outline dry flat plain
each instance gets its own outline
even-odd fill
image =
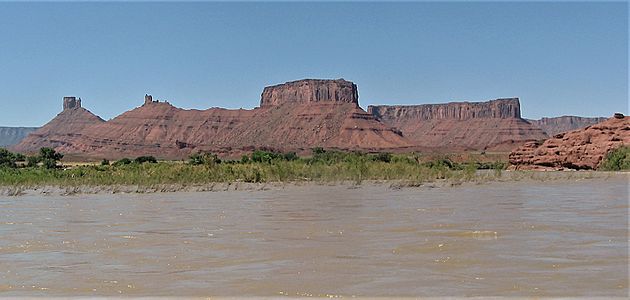
[[[282,185],[259,189],[198,192],[106,194],[45,195],[35,192],[15,197],[0,196],[0,296],[183,296],[344,297],[425,296],[622,297],[628,296],[628,173],[589,178],[508,181],[443,187],[434,185],[398,188],[387,183]]]

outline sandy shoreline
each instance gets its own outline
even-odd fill
[[[554,181],[597,180],[603,180],[613,177],[625,176],[630,179],[630,173],[624,172],[578,171],[504,171],[499,174],[489,171],[479,171],[474,179],[441,179],[423,182],[413,182],[402,180],[364,180],[360,183],[352,181],[302,181],[258,183],[240,182],[221,182],[196,185],[168,184],[146,185],[93,185],[59,186],[50,185],[38,186],[0,186],[0,196],[50,195],[55,196],[67,196],[79,194],[122,194],[135,193],[139,194],[152,193],[201,192],[234,191],[254,191],[279,190],[291,187],[342,186],[353,188],[363,185],[381,186],[392,189],[411,188],[445,188],[457,186],[488,184],[504,182],[521,182],[525,185],[529,182]]]

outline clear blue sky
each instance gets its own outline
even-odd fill
[[[521,97],[523,116],[532,118],[563,115],[608,116],[617,111],[628,112],[628,8],[626,3],[452,3],[44,3],[0,3],[0,126],[41,126],[60,112],[63,95],[82,96],[84,106],[107,120],[141,104],[145,92],[184,108],[206,108],[210,107],[249,108],[257,106],[263,86],[305,78],[344,78],[358,83],[361,107],[371,104],[416,104],[446,102],[456,100],[477,101],[502,97]]]

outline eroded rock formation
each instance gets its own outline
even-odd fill
[[[630,118],[621,115],[616,116],[594,125],[582,129],[556,135],[544,141],[529,142],[509,154],[510,168],[520,170],[552,170],[575,169],[597,169],[605,156],[609,151],[623,145],[630,145]]]
[[[333,102],[340,103],[352,103],[358,106],[358,91],[357,86],[353,83],[343,79],[329,80],[305,79],[267,87],[264,88],[261,97],[260,107],[264,107],[284,104],[289,103],[298,104],[321,103]]]
[[[557,134],[587,127],[588,126],[593,125],[606,120],[606,118],[600,117],[591,118],[589,117],[567,116],[560,116],[562,117],[543,118],[536,120],[532,120],[528,119],[529,122],[541,128],[547,135],[552,136]]]
[[[510,150],[527,141],[542,139],[547,137],[540,129],[521,118],[519,98],[508,98],[481,102],[455,102],[443,104],[412,105],[402,106],[370,106],[367,111],[387,125],[400,129],[405,137],[409,138],[414,145],[424,148],[443,151],[480,150]]]
[[[78,99],[75,97],[64,97],[63,100],[63,110],[78,109],[82,107],[81,104],[81,100],[79,97]]]

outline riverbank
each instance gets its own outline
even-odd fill
[[[304,180],[260,182],[244,182],[240,181],[228,182],[193,183],[187,184],[182,183],[132,184],[88,184],[58,185],[52,184],[0,186],[0,196],[50,195],[55,196],[68,196],[80,194],[125,194],[134,193],[138,194],[157,193],[198,192],[240,191],[254,191],[279,190],[290,188],[328,186],[340,186],[352,189],[361,186],[378,186],[394,190],[409,188],[422,189],[445,188],[460,186],[471,186],[507,182],[517,182],[525,185],[543,182],[567,183],[583,180],[606,180],[612,178],[626,177],[630,179],[630,172],[576,171],[550,171],[546,172],[526,171],[512,171],[478,170],[471,176],[458,175],[447,178],[436,178],[422,181],[406,180],[364,180],[360,182],[349,180]]]

